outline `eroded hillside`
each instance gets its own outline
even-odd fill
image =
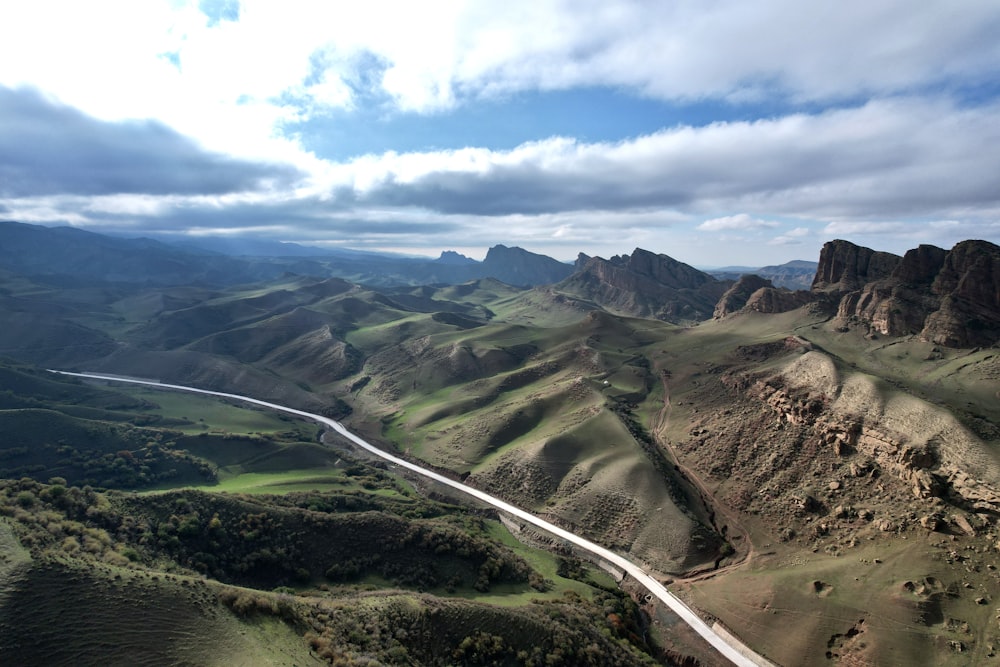
[[[742,570],[726,572],[710,581],[691,583],[688,589],[695,603],[761,640],[759,647],[780,663],[823,664],[829,661],[928,664],[967,664],[988,658],[1000,640],[993,611],[1000,592],[997,552],[1000,476],[996,406],[963,399],[997,394],[1000,358],[986,351],[926,354],[933,346],[916,340],[896,342],[891,348],[897,370],[890,382],[873,374],[887,354],[882,345],[829,323],[800,326],[793,333],[750,344],[735,344],[721,325],[690,332],[690,346],[703,345],[707,360],[678,368],[670,380],[670,411],[662,435],[681,461],[699,475],[723,507],[730,508],[753,542],[752,557]],[[947,368],[959,375],[948,379],[969,389],[965,397],[939,398],[950,393],[924,380],[945,373]],[[775,323],[775,319],[748,315],[747,329]],[[795,622],[798,640],[789,643],[785,627]]]

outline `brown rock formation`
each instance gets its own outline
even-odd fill
[[[719,319],[727,315],[741,310],[753,294],[762,288],[773,288],[773,284],[768,280],[752,274],[744,274],[726,291],[716,305],[713,317]]]
[[[971,347],[992,344],[1000,340],[1000,247],[986,241],[964,241],[948,251],[929,245],[921,245],[893,264],[892,255],[878,253],[840,240],[824,245],[813,291],[841,295],[836,316],[846,323],[855,322],[867,325],[873,333],[893,336],[918,334],[926,340],[950,347]]]
[[[779,313],[793,310],[813,301],[813,294],[807,291],[801,290],[792,291],[784,289],[769,287],[763,287],[752,294],[745,305],[743,310],[765,313]]]
[[[941,297],[940,308],[926,319],[921,337],[939,344],[954,347],[968,347],[992,344],[1000,340],[1000,247],[987,241],[971,240],[959,243],[947,254],[931,288],[934,295]]]

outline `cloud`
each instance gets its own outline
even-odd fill
[[[291,167],[254,163],[207,152],[185,137],[156,121],[113,123],[98,121],[72,108],[55,103],[31,89],[9,89],[0,87],[0,179],[0,196],[17,198],[53,194],[76,194],[101,195],[117,193],[180,194],[218,194],[289,185],[299,174]]]
[[[672,209],[690,213],[742,210],[747,217],[713,222],[709,225],[753,225],[748,221],[778,215],[848,220],[913,216],[967,217],[970,208],[988,208],[1000,205],[994,174],[1000,173],[1000,154],[981,147],[1000,144],[999,106],[960,108],[950,103],[912,98],[873,101],[860,107],[749,122],[715,123],[705,127],[682,126],[621,142],[586,143],[560,137],[524,144],[507,152],[484,148],[368,156],[331,168],[332,192],[356,205],[422,208],[448,214],[491,215],[555,213],[559,211]]]
[[[737,214],[737,215],[721,217],[708,220],[698,225],[696,228],[703,231],[731,231],[735,230],[744,231],[772,228],[779,226],[777,222],[758,219],[745,214]]]
[[[270,132],[293,117],[327,108],[356,108],[364,96],[403,112],[435,113],[463,106],[466,101],[530,92],[607,87],[669,102],[714,100],[822,103],[946,89],[992,85],[1000,55],[1000,9],[991,0],[967,0],[958,11],[950,0],[851,0],[822,8],[795,0],[722,0],[715,2],[640,0],[585,0],[442,3],[288,1],[279,4],[262,0],[151,0],[141,3],[110,0],[97,12],[86,3],[62,3],[57,22],[48,3],[5,3],[0,9],[0,85],[34,85],[101,119],[155,118],[215,149],[274,157],[290,150]],[[357,86],[358,62],[381,63],[362,86]]]
[[[898,234],[912,229],[914,225],[901,221],[840,221],[827,224],[823,230],[824,234],[834,237],[864,235],[879,235]]]
[[[796,227],[768,241],[768,245],[773,245],[777,246],[786,245],[799,245],[803,243],[805,238],[812,234],[812,230],[806,227]]]
[[[791,0],[766,0],[749,5],[735,0],[716,2],[708,11],[703,3],[638,0],[609,3],[599,0],[548,2],[517,0],[499,6],[486,3],[437,4],[432,10],[410,3],[355,3],[324,11],[331,27],[323,34],[342,50],[368,51],[388,63],[379,85],[401,110],[427,112],[451,108],[468,98],[509,94],[530,90],[563,90],[575,87],[604,86],[629,89],[646,96],[667,100],[733,99],[759,100],[778,96],[801,102],[909,92],[945,82],[956,76],[987,83],[1000,56],[996,35],[1000,25],[1000,13],[993,2],[964,2],[961,12],[944,0],[933,0],[916,5],[903,0],[853,1],[823,8]],[[316,13],[316,6],[300,2],[279,21],[291,23],[298,12]]]
[[[671,243],[711,255],[719,250],[714,225],[776,253],[784,243],[818,241],[821,234],[908,244],[914,239],[998,238],[1000,160],[995,75],[1000,56],[1000,7],[987,0],[950,1],[852,0],[825,8],[790,0],[694,2],[576,0],[442,3],[227,0],[108,0],[99,12],[87,3],[62,3],[57,22],[48,3],[0,3],[0,212],[20,219],[135,229],[253,230],[291,240],[318,239],[415,247],[512,243],[563,253],[606,254]],[[624,117],[620,141],[602,142],[532,130],[533,141],[496,149],[489,101],[592,88],[610,89],[664,111],[663,129],[637,137]],[[338,163],[306,151],[294,130],[305,120],[316,122],[315,132],[347,115],[360,122],[407,114],[439,114],[445,121],[485,128],[465,149],[375,153]],[[798,219],[816,235],[798,235],[764,223]],[[719,108],[740,121],[711,122]],[[693,108],[699,115],[691,121],[677,120]]]

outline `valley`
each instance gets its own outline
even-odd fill
[[[365,618],[386,640],[377,648],[351,639],[337,655],[346,664],[403,647],[418,664],[445,664],[460,651],[467,664],[543,664],[526,648],[548,620],[507,635],[502,611],[542,605],[567,633],[594,632],[592,658],[563,652],[565,664],[603,664],[615,650],[624,663],[719,664],[720,655],[679,623],[663,597],[646,598],[644,590],[663,588],[775,664],[982,664],[994,658],[1000,635],[995,615],[1000,594],[1000,360],[995,312],[1000,248],[981,240],[938,251],[922,247],[901,258],[835,241],[824,247],[811,290],[792,291],[761,279],[719,280],[665,256],[643,251],[609,260],[583,257],[568,279],[522,287],[483,277],[457,284],[376,286],[323,275],[285,275],[247,284],[153,285],[79,281],[71,290],[50,277],[4,274],[0,414],[7,440],[0,451],[7,487],[5,560],[12,583],[26,568],[51,578],[57,568],[83,568],[88,577],[156,576],[161,587],[204,575],[215,596],[205,603],[226,623],[273,622],[297,649],[337,664],[331,647],[348,635],[322,607],[365,597],[376,615],[400,614],[435,627],[471,603],[499,640],[470,633],[431,646],[412,637],[390,641],[382,619]],[[42,368],[137,378],[243,397],[348,429],[393,465],[319,437],[316,425],[229,405],[50,376]],[[310,561],[309,524],[351,545],[347,535],[411,535],[410,542],[380,558],[342,551],[346,566]],[[602,571],[551,537],[573,534],[639,566],[617,589]],[[504,512],[545,525],[513,538],[484,505],[462,506],[449,487],[459,483],[503,502]],[[273,540],[247,552],[212,538],[212,517]],[[591,626],[559,604],[587,609],[612,591],[630,612],[591,613]],[[63,505],[52,495],[75,489],[111,514]],[[227,585],[257,591],[251,614],[235,612]],[[129,537],[128,516],[146,520],[149,538]],[[412,464],[428,468],[438,481],[430,484],[401,471]],[[455,563],[456,582],[441,580],[444,561]],[[607,637],[636,637],[613,647]]]

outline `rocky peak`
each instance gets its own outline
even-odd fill
[[[630,255],[615,256],[610,259],[580,255],[577,261],[577,271],[556,288],[561,291],[597,303],[613,312],[632,316],[649,317],[674,322],[687,322],[704,320],[710,318],[716,303],[724,291],[732,284],[728,281],[717,281],[709,275],[666,255],[637,249]]]
[[[438,259],[434,261],[439,263],[453,265],[464,265],[475,264],[476,261],[455,251],[447,250],[442,252]]]
[[[1000,312],[1000,247],[990,242],[981,240],[967,240],[959,243],[946,254],[931,288],[934,293],[944,296],[949,295],[995,311]]]
[[[512,285],[537,285],[554,283],[565,278],[573,272],[572,267],[547,256],[533,253],[518,247],[509,247],[497,244],[489,249],[483,263],[491,276]]]
[[[935,343],[952,347],[969,347],[995,344],[1000,338],[1000,247],[987,241],[972,240],[959,243],[948,253],[931,287],[933,295],[940,298],[940,307],[927,317],[920,337]]]
[[[836,291],[847,292],[861,289],[866,283],[884,278],[889,277],[902,259],[898,256],[890,253],[875,251],[866,247],[858,246],[845,240],[834,240],[824,244],[821,252],[816,274],[811,287],[816,291]]]
[[[613,259],[620,262],[630,272],[651,278],[660,284],[675,289],[695,289],[706,283],[715,281],[710,275],[663,254],[656,254],[636,247],[631,256],[617,257]]]

